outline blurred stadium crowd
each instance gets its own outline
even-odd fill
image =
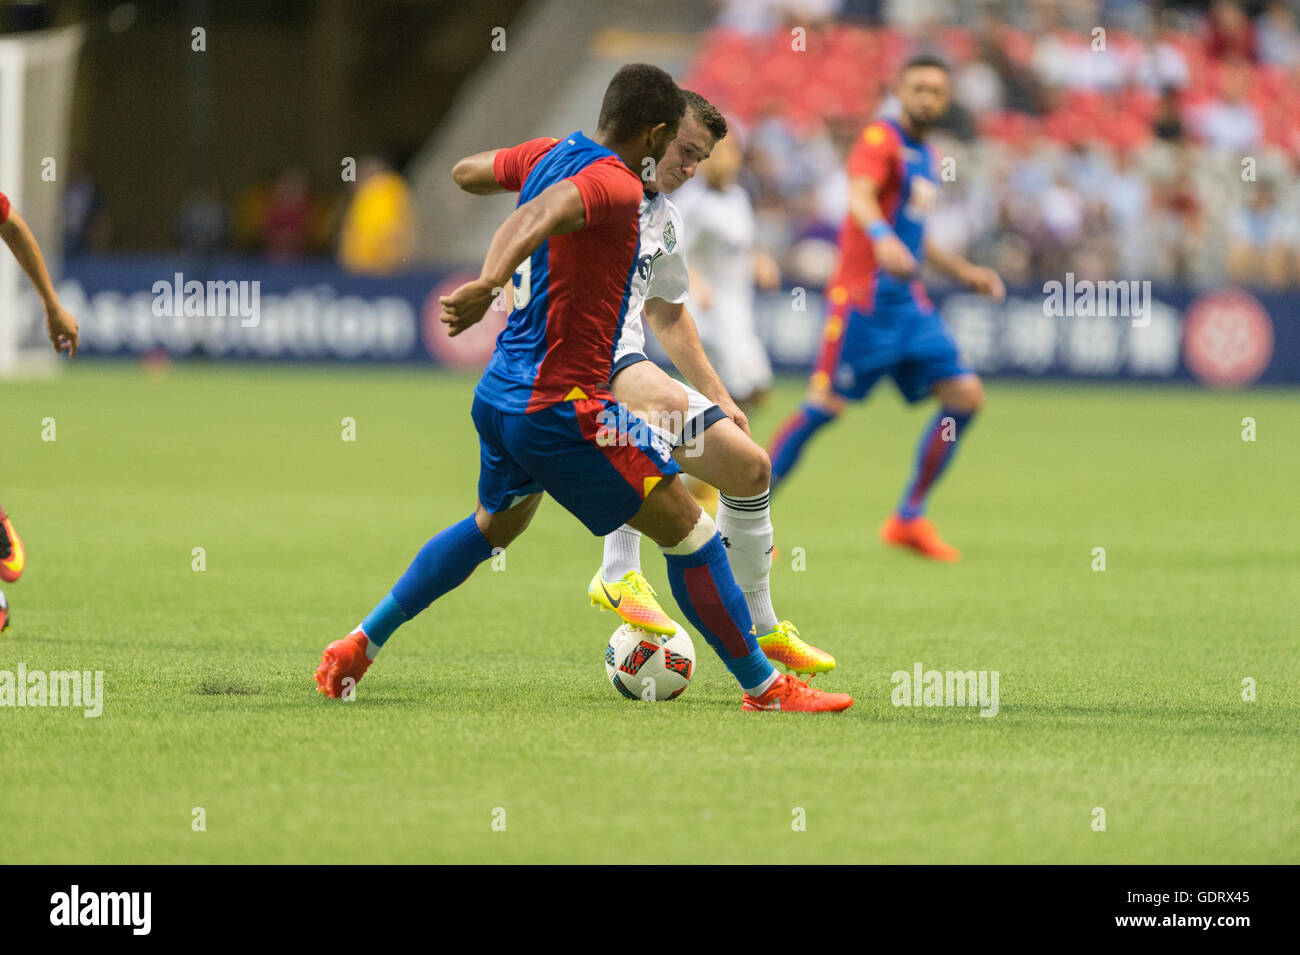
[[[909,54],[937,52],[953,66],[953,105],[934,141],[940,153],[955,160],[930,226],[936,242],[997,267],[1012,285],[1072,272],[1087,278],[1133,277],[1206,285],[1227,279],[1266,287],[1300,283],[1300,193],[1292,186],[1300,156],[1300,46],[1295,5],[1281,0],[1257,6],[1222,0],[1209,6],[1117,0],[1046,0],[1027,4],[959,3],[938,0],[723,0],[716,27],[699,52],[685,83],[714,101],[745,129],[746,167],[743,181],[754,197],[763,246],[781,260],[788,280],[818,285],[832,269],[835,232],[847,203],[842,158],[866,119],[895,110],[886,85]]]
[[[180,208],[175,225],[175,246],[189,257],[200,259],[226,251],[254,255],[279,264],[334,254],[343,267],[360,274],[383,275],[399,271],[409,263],[416,237],[412,198],[407,181],[382,157],[367,156],[357,159],[354,179],[345,190],[314,191],[308,170],[295,166],[262,175],[229,202],[213,179],[192,192]],[[100,190],[81,161],[74,159],[65,195],[63,248],[66,256],[103,251],[111,247],[112,217]]]
[[[1300,1],[1184,3],[1133,0],[976,0],[718,0],[716,23],[700,44],[684,82],[723,108],[745,152],[741,181],[755,202],[759,248],[777,261],[787,282],[819,287],[833,269],[835,236],[848,201],[843,157],[866,121],[896,109],[887,88],[908,55],[936,52],[952,65],[953,106],[933,139],[940,154],[953,160],[930,231],[938,243],[996,267],[1010,284],[1029,284],[1073,270],[1079,278],[1148,278],[1202,286],[1229,280],[1257,286],[1300,285],[1300,191],[1293,186],[1300,159]],[[415,224],[409,186],[391,164],[371,156],[358,160],[356,182],[317,190],[304,168],[272,170],[234,196],[223,196],[214,181],[194,191],[182,206],[175,227],[175,246],[196,257],[234,250],[281,262],[331,255],[352,272],[380,275],[400,269],[414,248]],[[68,254],[111,248],[111,214],[85,165],[74,163],[66,195],[64,247]]]

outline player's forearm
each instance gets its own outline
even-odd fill
[[[495,233],[483,265],[480,278],[491,283],[493,287],[504,287],[520,264],[532,254],[550,234],[548,217],[529,203],[516,209]]]
[[[886,221],[878,200],[876,186],[870,179],[863,177],[854,177],[850,183],[850,213],[860,229],[867,231],[874,223]]]
[[[970,273],[974,266],[962,256],[946,251],[928,239],[925,243],[925,249],[926,263],[936,268],[940,271],[963,283],[970,281]]]
[[[495,158],[498,150],[494,149],[465,157],[457,161],[452,172],[453,179],[462,190],[477,195],[489,195],[507,191],[497,182],[495,175]]]
[[[11,212],[6,222],[0,226],[0,234],[23,270],[27,275],[47,308],[58,306],[58,299],[36,239],[23,219],[15,212]]]
[[[664,307],[653,304],[661,300],[649,300],[646,309],[647,321],[672,363],[701,394],[715,402],[730,400],[730,396],[704,350],[693,318],[684,306],[663,303]]]
[[[481,280],[491,282],[493,287],[503,287],[523,261],[527,258],[549,237],[573,232],[586,226],[586,209],[581,193],[572,181],[564,180],[547,188],[535,198],[517,208],[495,233],[480,275]]]

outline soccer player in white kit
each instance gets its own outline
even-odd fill
[[[667,196],[689,180],[727,134],[725,119],[706,99],[686,90],[687,110],[677,136],[647,184],[641,211],[640,252],[624,327],[617,342],[610,386],[617,400],[653,427],[674,448],[673,457],[686,473],[720,489],[717,522],[737,581],[749,606],[759,644],[770,659],[797,673],[815,674],[835,667],[834,657],[804,641],[791,622],[777,619],[769,592],[773,532],[769,504],[770,461],[765,451],[749,437],[746,417],[707,356],[686,303],[691,286],[685,251],[691,246],[681,214]],[[588,593],[592,603],[614,611],[633,625],[658,633],[673,633],[675,626],[660,607],[640,567],[640,533],[626,525],[606,536],[602,567],[592,579]],[[644,355],[645,320],[677,368],[695,387],[673,379]],[[714,354],[725,355],[733,342],[728,340]],[[755,338],[764,368],[768,368],[765,352]],[[726,283],[718,283],[717,294],[730,294]],[[752,303],[752,271],[748,288]]]

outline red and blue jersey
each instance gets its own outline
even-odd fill
[[[910,137],[895,120],[885,119],[869,123],[850,151],[847,168],[849,177],[866,177],[876,184],[878,201],[885,219],[919,264],[924,261],[924,225],[937,200],[939,179],[937,157],[929,145]],[[851,304],[870,304],[874,301],[896,301],[914,298],[918,290],[916,281],[894,278],[877,267],[870,238],[850,213],[844,220],[839,237],[840,258],[830,285],[832,299]]]
[[[586,226],[572,233],[549,236],[516,271],[513,284],[513,309],[476,390],[476,396],[507,414],[533,412],[575,397],[609,397],[608,384],[616,341],[624,321],[639,248],[639,208],[643,195],[642,181],[616,154],[576,131],[560,140],[535,139],[496,153],[493,175],[503,188],[520,193],[518,205],[523,205],[554,184],[568,179],[579,189],[586,211]]]
[[[10,201],[4,193],[0,192],[0,224],[4,224],[9,219],[11,208]]]

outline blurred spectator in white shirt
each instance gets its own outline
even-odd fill
[[[1211,148],[1235,152],[1252,148],[1260,142],[1263,127],[1258,111],[1247,99],[1251,75],[1248,62],[1237,60],[1225,66],[1222,92],[1220,98],[1196,110],[1196,129]]]
[[[1118,264],[1133,274],[1144,274],[1149,264],[1148,248],[1150,240],[1145,227],[1151,199],[1151,191],[1132,150],[1117,150],[1114,167],[1105,182],[1103,197],[1109,220],[1115,234],[1115,251]]]
[[[1248,205],[1238,210],[1231,221],[1228,248],[1228,273],[1233,280],[1245,284],[1283,285],[1288,281],[1296,237],[1295,225],[1278,206],[1273,182],[1262,180],[1246,187],[1254,192]]]
[[[1258,35],[1259,54],[1261,62],[1289,69],[1300,60],[1300,39],[1297,34],[1294,11],[1286,0],[1273,0],[1266,9],[1260,20]]]

